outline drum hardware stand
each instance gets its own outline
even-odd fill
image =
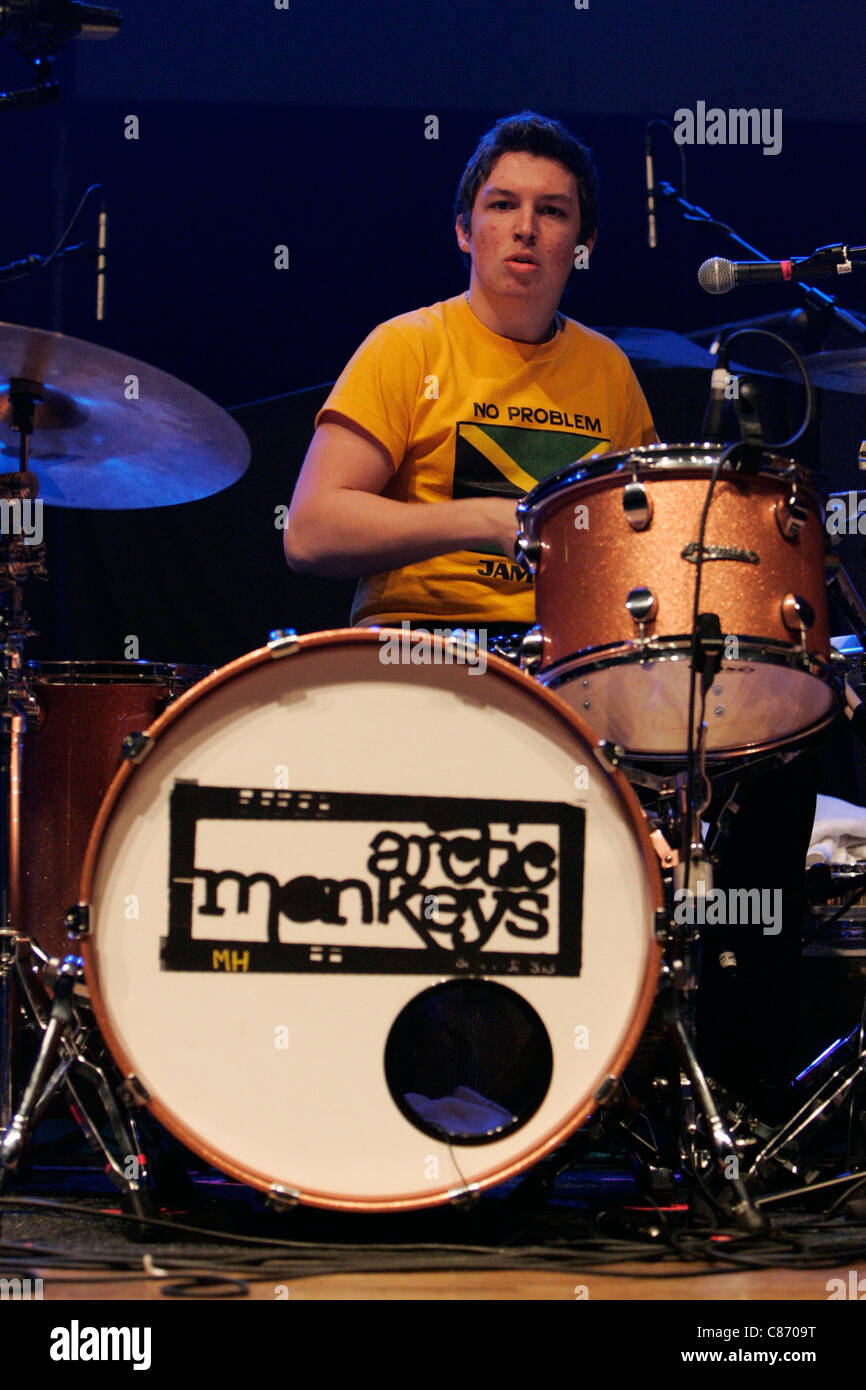
[[[707,1126],[706,1137],[718,1170],[730,1185],[736,1200],[731,1208],[738,1224],[744,1230],[755,1232],[767,1229],[767,1220],[755,1207],[739,1174],[739,1153],[736,1141],[719,1112],[712,1090],[695,1052],[697,991],[700,966],[700,930],[696,922],[684,923],[682,933],[673,932],[674,958],[664,969],[661,992],[663,1014],[675,1038],[683,1063],[680,1075],[680,1098],[684,1136],[688,1141],[688,1149],[683,1142],[681,1160],[694,1171],[698,1163],[696,1152],[700,1132],[699,1115],[703,1116]],[[705,895],[712,885],[712,867],[701,838],[692,838],[686,883],[686,865],[682,861],[674,867],[674,883],[691,894],[690,903]]]
[[[686,1170],[696,1171],[700,1114],[706,1122],[707,1138],[717,1167],[730,1183],[737,1200],[732,1210],[740,1227],[751,1232],[766,1230],[768,1222],[754,1205],[738,1173],[739,1157],[737,1144],[721,1116],[708,1081],[695,1052],[697,990],[700,960],[700,932],[696,922],[684,924],[681,932],[672,915],[666,931],[669,958],[663,965],[658,997],[666,1023],[675,1040],[682,1062],[679,1074],[679,1094],[682,1125],[689,1143],[681,1142],[680,1159]],[[637,784],[654,789],[666,797],[676,796],[672,820],[679,820],[687,846],[687,853],[674,850],[658,827],[649,835],[664,870],[673,873],[674,887],[690,891],[692,902],[712,887],[712,866],[701,836],[700,807],[687,805],[687,777],[681,772],[670,778],[635,770]],[[619,746],[603,741],[594,751],[601,762],[615,768],[621,766]],[[698,755],[703,768],[703,740],[706,728],[702,723]],[[646,1157],[640,1154],[640,1161],[653,1171]],[[734,1176],[728,1173],[732,1159]],[[628,776],[633,769],[622,768]]]
[[[26,975],[36,952],[35,945],[19,925],[21,800],[23,737],[38,721],[40,709],[28,679],[23,657],[24,641],[35,634],[23,604],[23,585],[29,577],[47,578],[44,543],[26,544],[18,527],[10,526],[10,534],[0,538],[0,816],[0,1125],[0,1187],[18,1167],[28,1135],[61,1085],[65,1085],[73,1100],[75,1119],[105,1155],[110,1178],[125,1192],[136,1215],[147,1216],[148,1174],[135,1124],[125,1122],[110,1083],[103,1070],[85,1055],[86,1029],[80,1038],[72,1007],[73,991],[81,991],[84,970],[78,957],[68,956],[59,969],[51,1012],[38,1003]],[[21,520],[24,502],[34,502],[39,492],[38,479],[28,468],[36,405],[46,395],[41,382],[13,377],[9,385],[10,424],[20,435],[18,472],[0,475],[0,494],[6,516]],[[44,1034],[34,1067],[15,1114],[14,1049],[20,1004],[24,1005]],[[132,1176],[111,1155],[70,1074],[73,1068],[95,1083],[122,1158],[135,1157]],[[49,1068],[60,1047],[65,1055],[49,1078]]]
[[[35,724],[39,711],[24,669],[23,648],[25,640],[34,634],[24,607],[22,588],[28,577],[47,577],[43,543],[29,545],[21,538],[20,534],[3,536],[0,563],[0,685],[0,817],[3,821],[0,830],[0,1126],[9,1125],[13,1102],[13,1038],[16,1003],[13,981],[21,933],[14,918],[18,907],[13,901],[19,853],[22,742],[24,731]],[[6,519],[17,517],[21,522],[24,504],[38,498],[38,478],[28,470],[30,440],[36,403],[44,395],[40,382],[14,377],[9,385],[10,424],[20,435],[18,472],[0,475],[0,493]]]
[[[113,1184],[125,1195],[134,1214],[144,1219],[154,1216],[156,1210],[149,1184],[147,1162],[133,1115],[124,1117],[111,1084],[102,1068],[86,1056],[88,1027],[81,1024],[74,1011],[74,989],[84,978],[81,958],[68,954],[58,968],[54,989],[54,1002],[44,1029],[42,1041],[30,1078],[18,1109],[0,1140],[0,1190],[4,1186],[7,1176],[16,1173],[29,1136],[56,1092],[65,1085],[71,1095],[77,1122],[106,1159],[106,1171]],[[112,1154],[76,1085],[74,1072],[95,1084],[122,1162]],[[54,1069],[49,1071],[59,1050],[65,1053]],[[128,1103],[137,1104],[135,1095],[130,1092]]]
[[[810,1098],[802,1104],[792,1117],[766,1141],[752,1161],[745,1177],[747,1187],[763,1187],[766,1178],[781,1168],[807,1191],[819,1175],[819,1170],[809,1166],[803,1156],[805,1139],[809,1130],[820,1129],[849,1098],[854,1099],[854,1089],[866,1074],[866,1050],[859,1024],[847,1037],[836,1043],[830,1051],[831,1056],[854,1041],[855,1055],[833,1071]],[[861,1155],[853,1171],[842,1176],[853,1184],[863,1184],[866,1179],[866,1163]]]

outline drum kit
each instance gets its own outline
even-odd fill
[[[844,708],[844,664],[830,644],[822,502],[803,470],[776,455],[698,444],[649,446],[581,461],[541,483],[520,505],[519,553],[536,574],[537,626],[523,640],[520,665],[477,650],[466,635],[410,633],[410,661],[383,660],[388,629],[272,633],[267,644],[217,670],[142,663],[26,662],[22,584],[45,563],[40,548],[7,537],[3,562],[3,720],[2,1125],[0,1172],[13,1176],[52,1096],[65,1092],[133,1212],[154,1210],[142,1122],[150,1116],[205,1162],[284,1203],[348,1211],[404,1211],[464,1200],[526,1172],[615,1100],[655,1004],[679,1048],[680,1159],[704,1186],[714,1173],[744,1229],[765,1227],[755,1196],[769,1173],[796,1174],[798,1146],[827,1097],[853,1096],[864,1066],[863,1038],[849,1035],[845,1062],[779,1133],[738,1118],[702,1069],[694,1041],[701,930],[672,912],[677,890],[706,896],[713,877],[700,822],[714,771],[790,755]],[[19,472],[2,479],[6,496],[72,506],[143,506],[213,493],[244,472],[247,443],[223,413],[166,376],[56,335],[1,329],[0,356],[13,367],[7,418],[21,434]],[[148,411],[146,428],[117,402],[130,375],[149,382],[135,408]],[[28,1079],[16,1095],[23,1032],[38,1040]],[[846,577],[842,580],[860,632],[866,612]],[[112,1139],[83,1093],[95,1083]]]

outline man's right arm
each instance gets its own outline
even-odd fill
[[[292,569],[300,573],[337,577],[351,577],[387,571],[437,555],[497,543],[511,557],[517,530],[515,501],[500,497],[467,499],[437,503],[404,502],[380,495],[395,472],[388,452],[373,436],[338,413],[326,411],[313,437],[293,497],[284,538],[285,555]]]

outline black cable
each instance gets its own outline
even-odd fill
[[[60,254],[66,240],[70,234],[90,194],[103,188],[102,184],[96,183],[87,188],[81,198],[67,226],[53,250],[45,258],[34,255],[24,258],[24,262],[29,268],[25,271],[20,271],[21,260],[0,267],[0,280],[5,283],[24,278],[33,270],[46,270]],[[83,244],[69,249],[76,252]],[[7,276],[6,271],[15,271],[15,274]]]
[[[686,839],[683,886],[688,891],[691,860],[691,849],[692,835],[691,812],[693,797],[695,753],[694,736],[695,686],[698,673],[694,668],[698,634],[698,619],[704,556],[704,546],[709,509],[717,480],[723,466],[734,450],[740,447],[739,441],[722,449],[712,468],[710,481],[700,519],[697,545],[695,587],[692,611],[690,685],[688,712],[687,745],[686,813],[689,818]],[[702,694],[702,713],[705,706],[706,692]]]
[[[763,445],[767,450],[781,450],[789,448],[801,438],[811,422],[813,411],[813,392],[806,367],[796,350],[785,338],[768,330],[753,328],[741,328],[726,336],[721,340],[721,344],[727,349],[736,338],[743,336],[762,336],[781,344],[788,350],[795,361],[803,378],[806,394],[806,408],[803,422],[797,431],[789,439]]]

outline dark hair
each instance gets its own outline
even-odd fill
[[[480,140],[464,171],[457,191],[454,212],[468,236],[471,230],[471,214],[477,195],[489,176],[495,162],[505,153],[523,152],[557,161],[572,172],[577,182],[581,220],[581,236],[585,241],[598,230],[599,206],[598,175],[589,149],[574,138],[562,123],[528,109],[514,115],[500,119]]]

